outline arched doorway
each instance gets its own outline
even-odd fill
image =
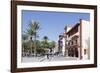
[[[79,52],[78,54],[78,48],[75,48],[75,57],[78,57]]]
[[[68,52],[68,56],[71,56],[71,49],[69,47]]]
[[[71,48],[70,51],[71,57],[74,57],[74,48]]]

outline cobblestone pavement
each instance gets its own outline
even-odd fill
[[[77,60],[77,58],[75,57],[69,57],[59,56],[55,56],[47,58],[47,56],[42,56],[44,57],[22,57],[22,62],[44,62],[57,61],[64,61],[73,60]]]

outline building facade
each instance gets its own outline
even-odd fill
[[[79,23],[75,24],[74,26],[70,28],[67,26],[65,26],[64,30],[65,30],[63,34],[59,37],[59,43],[58,41],[59,45],[60,52],[61,52],[63,56],[72,57],[77,57],[79,59],[89,59],[90,55],[89,57],[90,53],[89,54],[90,50],[90,46],[89,48],[90,44],[89,46],[90,42],[90,35],[89,28],[90,24],[89,21],[84,20],[80,19]]]

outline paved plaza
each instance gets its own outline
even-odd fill
[[[55,56],[47,58],[47,56],[42,56],[44,57],[22,57],[22,62],[25,62],[23,63],[28,62],[44,62],[57,61],[64,61],[73,60],[77,60],[79,58],[73,57],[69,57],[59,56]]]

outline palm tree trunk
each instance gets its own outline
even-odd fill
[[[32,36],[30,38],[31,44],[30,48],[31,46],[31,56],[32,54]]]
[[[34,37],[35,42],[34,40],[34,56],[36,56],[36,34]]]

